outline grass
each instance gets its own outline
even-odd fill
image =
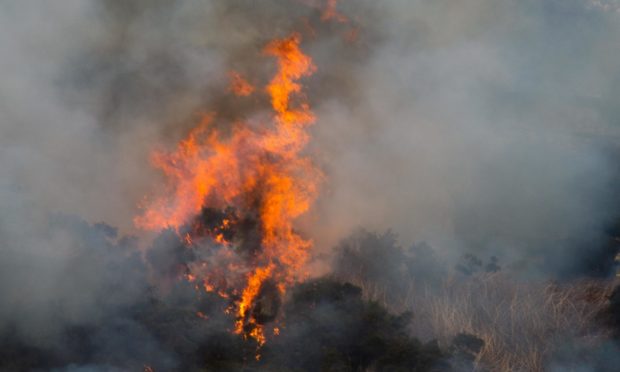
[[[484,340],[485,345],[476,360],[477,370],[508,371],[543,371],[567,343],[578,343],[582,349],[594,348],[609,337],[608,332],[597,325],[596,318],[608,303],[607,297],[611,292],[615,283],[610,281],[581,280],[563,284],[538,281],[517,281],[504,272],[446,280],[439,289],[430,290],[418,289],[412,284],[407,292],[399,296],[387,295],[385,290],[367,281],[353,280],[354,284],[361,286],[368,298],[382,303],[396,311],[410,310],[413,314],[412,333],[420,339],[437,339],[441,345],[447,347],[455,335],[462,332],[472,334]]]

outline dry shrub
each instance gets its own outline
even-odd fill
[[[408,309],[413,312],[412,330],[416,337],[423,339],[437,339],[441,345],[448,346],[455,335],[462,332],[476,335],[484,340],[485,345],[476,361],[478,370],[507,371],[543,371],[558,352],[558,348],[569,340],[577,340],[581,347],[593,347],[607,339],[609,333],[597,325],[596,318],[607,305],[614,284],[610,281],[581,280],[563,284],[538,281],[517,281],[508,274],[502,272],[449,279],[440,289],[427,290],[411,285],[409,290],[396,302],[386,304],[397,310]],[[370,298],[379,302],[386,303],[385,291],[369,282],[360,279],[357,283]]]

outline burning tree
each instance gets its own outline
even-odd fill
[[[171,228],[183,239],[185,248],[196,258],[183,266],[181,274],[209,292],[213,291],[230,300],[231,305],[228,311],[236,314],[235,332],[256,339],[261,346],[265,341],[264,323],[275,318],[281,297],[289,286],[304,275],[303,269],[313,242],[302,237],[294,230],[293,220],[308,210],[315,197],[322,175],[309,158],[301,154],[309,139],[306,128],[316,120],[303,94],[299,80],[315,71],[312,59],[300,50],[301,35],[294,33],[288,37],[269,42],[263,50],[263,55],[277,59],[277,71],[265,89],[270,98],[273,114],[269,122],[256,125],[246,122],[236,122],[227,133],[214,126],[215,113],[206,116],[172,152],[161,151],[153,153],[152,162],[167,176],[168,186],[166,194],[147,203],[143,214],[135,219],[136,226],[155,230]],[[231,91],[242,96],[250,95],[255,89],[237,73],[233,73]]]

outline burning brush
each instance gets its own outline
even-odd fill
[[[256,127],[243,122],[235,123],[230,132],[221,132],[213,123],[218,114],[207,115],[172,152],[155,152],[151,161],[167,176],[167,194],[148,202],[143,213],[134,220],[138,227],[155,230],[173,228],[195,258],[185,266],[185,277],[210,292],[214,292],[230,300],[230,311],[237,315],[234,332],[255,339],[261,346],[265,341],[265,324],[276,319],[281,299],[287,288],[302,276],[302,268],[307,260],[312,243],[296,233],[293,227],[294,219],[307,211],[315,198],[322,175],[309,158],[302,156],[301,152],[309,140],[306,128],[316,120],[304,98],[299,80],[312,74],[315,68],[311,59],[300,50],[301,35],[293,34],[286,38],[272,41],[264,47],[263,55],[276,58],[278,70],[264,90],[271,98],[272,119]],[[256,95],[256,89],[235,71],[231,76],[230,91],[239,96]]]

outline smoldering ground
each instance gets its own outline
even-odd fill
[[[122,236],[140,233],[131,224],[142,196],[160,189],[161,177],[149,167],[149,153],[156,147],[172,146],[206,112],[217,112],[224,123],[266,115],[255,100],[233,105],[227,92],[229,70],[236,70],[263,86],[272,67],[259,54],[266,41],[297,30],[304,35],[304,50],[314,58],[318,73],[307,82],[307,94],[318,117],[309,151],[325,171],[326,181],[316,207],[298,225],[325,254],[357,225],[373,230],[395,229],[404,245],[425,240],[450,265],[465,253],[499,257],[503,265],[530,276],[554,277],[590,273],[607,276],[613,268],[587,259],[602,256],[607,264],[616,249],[608,244],[617,216],[618,113],[616,98],[619,88],[618,40],[620,20],[612,2],[578,0],[370,1],[340,0],[337,8],[350,22],[321,22],[322,1],[65,1],[52,3],[7,1],[0,4],[0,66],[5,80],[0,85],[0,179],[1,326],[23,353],[44,351],[47,364],[77,368],[139,367],[147,362],[169,369],[179,365],[179,357],[134,315],[149,297],[149,271],[141,253],[150,246]],[[81,332],[90,333],[88,354],[77,345],[66,346]],[[102,221],[119,228],[119,233],[95,223]]]

